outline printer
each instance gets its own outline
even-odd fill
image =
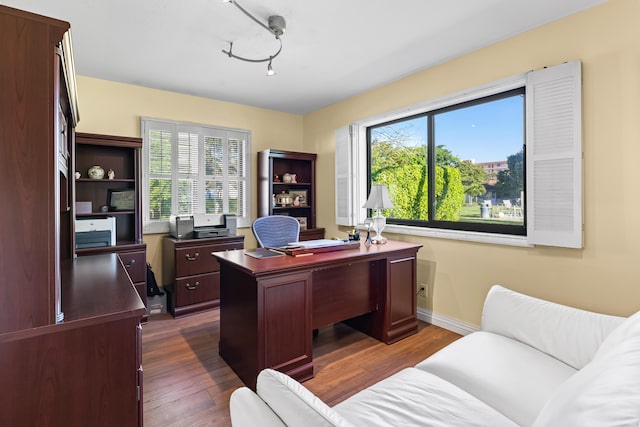
[[[221,217],[220,215],[194,214],[195,215],[171,216],[169,221],[170,235],[178,239],[191,238],[208,238],[235,235],[237,230],[237,218],[233,215],[222,215],[223,224],[219,224]]]
[[[75,225],[76,249],[99,247],[112,246],[116,246],[116,218],[112,216],[110,217],[98,217],[75,219]]]

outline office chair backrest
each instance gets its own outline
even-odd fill
[[[279,215],[260,217],[255,220],[252,225],[252,230],[257,240],[258,244],[262,247],[273,247],[284,246],[292,242],[297,242],[299,239],[299,233],[300,227],[299,223],[294,217]]]

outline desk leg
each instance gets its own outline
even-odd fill
[[[310,272],[304,272],[265,279],[258,282],[258,305],[261,309],[261,328],[264,341],[264,359],[261,366],[270,367],[286,373],[299,381],[304,381],[313,377],[312,344],[312,312],[311,308],[312,290],[312,277]]]
[[[221,263],[220,339],[219,350],[221,356],[242,380],[245,384],[255,389],[257,375],[263,369],[269,367],[285,373],[302,382],[313,377],[311,311],[311,274],[307,272],[273,276],[263,279],[256,279],[252,276]]]
[[[349,325],[385,343],[390,344],[417,332],[416,293],[416,252],[404,252],[397,256],[373,262],[369,266],[371,270],[370,277],[377,294],[377,310],[372,312],[346,321]]]
[[[387,307],[385,307],[385,335],[382,340],[387,343],[395,342],[417,332],[418,326],[416,308],[416,257],[414,255],[388,259],[388,286],[386,290],[387,296]]]

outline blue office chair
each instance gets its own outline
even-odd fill
[[[300,227],[299,223],[294,217],[281,215],[260,217],[255,220],[252,225],[252,231],[257,240],[258,244],[262,247],[273,247],[284,246],[292,242],[297,242],[299,239],[299,233]]]

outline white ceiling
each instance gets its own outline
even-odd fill
[[[230,58],[221,52],[234,40],[234,54],[252,57],[267,57],[278,49],[278,44],[272,35],[245,16],[234,5],[216,0],[0,0],[2,4],[71,22],[76,74],[298,114],[305,114],[528,30],[603,2],[606,0],[323,0],[238,0],[239,4],[266,22],[268,15],[281,15],[287,20],[287,30],[283,37],[283,52],[272,62],[277,76],[266,77],[266,63],[254,64]]]

